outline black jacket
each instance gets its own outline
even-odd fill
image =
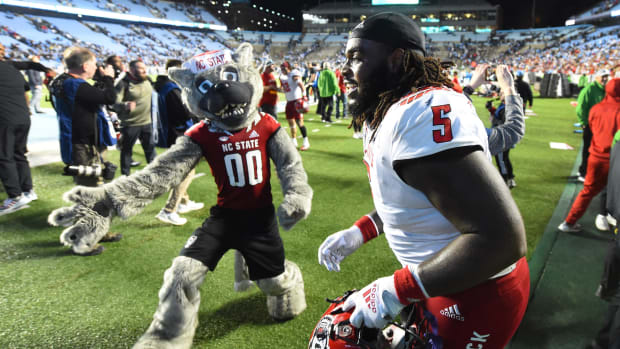
[[[533,104],[533,97],[531,89],[529,84],[521,79],[523,78],[518,77],[515,81],[515,85],[517,92],[521,97],[523,100],[523,108],[525,109],[526,104],[528,104],[531,108]]]
[[[0,125],[13,125],[30,124],[30,119],[29,117],[30,113],[26,101],[24,93],[30,89],[23,76],[14,66],[10,61],[0,61]]]

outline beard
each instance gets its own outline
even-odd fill
[[[361,118],[365,119],[372,116],[380,100],[379,95],[385,91],[389,90],[391,74],[386,64],[379,64],[364,82],[358,82],[358,88],[347,96],[349,102],[348,106],[350,111],[354,118]]]

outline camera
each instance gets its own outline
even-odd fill
[[[487,68],[485,76],[485,80],[488,81],[497,81],[496,71],[496,67],[495,66],[491,66]]]
[[[73,176],[97,177],[101,176],[105,180],[109,181],[113,179],[116,171],[118,167],[114,164],[110,162],[104,162],[103,166],[99,165],[70,165],[65,167],[63,175]]]

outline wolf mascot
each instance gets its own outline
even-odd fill
[[[257,106],[262,94],[262,80],[253,65],[252,46],[243,43],[234,54],[227,50],[210,51],[194,57],[178,69],[170,69],[169,74],[181,87],[184,102],[194,114],[205,120],[191,128],[166,152],[162,154],[144,169],[128,177],[122,177],[99,188],[77,187],[65,194],[65,198],[76,205],[55,210],[48,219],[55,225],[72,225],[63,231],[60,240],[78,253],[84,254],[97,247],[97,242],[107,231],[113,215],[127,218],[136,215],[155,198],[179,184],[204,155],[211,168],[218,188],[217,204],[211,208],[211,215],[192,235],[164,275],[164,281],[159,293],[159,303],[151,325],[133,348],[187,348],[191,346],[197,324],[201,285],[208,270],[213,270],[224,253],[230,249],[235,249],[236,290],[252,284],[243,277],[244,272],[266,295],[269,315],[277,320],[289,320],[301,313],[306,307],[301,271],[295,263],[285,260],[271,195],[269,157],[274,162],[284,196],[276,214],[280,224],[286,231],[310,213],[312,193],[299,155],[286,133],[272,116],[257,112]]]

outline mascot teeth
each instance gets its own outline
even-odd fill
[[[245,109],[243,107],[239,107],[235,108],[236,105],[229,105],[220,111],[215,113],[215,115],[219,116],[223,119],[225,119],[231,116],[237,116],[242,115],[245,113]]]

